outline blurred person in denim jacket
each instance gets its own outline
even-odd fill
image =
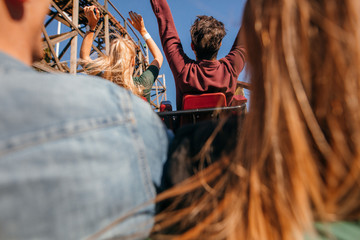
[[[110,82],[96,77],[38,73],[30,67],[33,61],[42,57],[41,30],[45,16],[49,9],[50,0],[0,0],[0,147],[0,239],[84,239],[113,221],[154,198],[161,178],[163,163],[166,157],[168,140],[163,125],[147,103],[129,92]],[[145,237],[150,230],[155,205],[149,204],[125,219],[114,229],[102,237],[109,238],[136,233],[138,238]]]

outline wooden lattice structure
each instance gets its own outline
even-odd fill
[[[78,67],[78,58],[79,48],[83,38],[87,30],[87,21],[83,9],[85,6],[96,5],[102,15],[94,37],[92,54],[95,53],[99,55],[108,53],[110,47],[111,35],[115,33],[122,36],[130,38],[137,46],[137,55],[134,76],[140,75],[149,64],[149,59],[148,50],[145,43],[136,33],[127,21],[110,0],[97,1],[95,0],[52,0],[50,10],[43,29],[43,48],[45,52],[45,58],[41,61],[34,63],[32,66],[40,71],[53,72],[60,72],[74,74],[82,73],[82,69]],[[151,104],[155,109],[159,109],[159,99],[166,100],[166,91],[165,78],[163,75],[156,82],[152,90],[152,100]]]
[[[161,74],[163,75],[159,75],[157,81],[155,81],[154,85],[153,85],[151,97],[153,99],[151,104],[155,107],[155,108],[160,109],[156,107],[161,105],[160,104],[160,103],[167,100],[166,89],[166,83],[165,74]]]

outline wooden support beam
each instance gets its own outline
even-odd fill
[[[71,45],[71,41],[69,41],[65,47],[63,49],[58,58],[61,59],[62,59],[62,58],[70,47]]]
[[[52,15],[50,19],[46,22],[45,27],[46,27],[55,19],[57,19],[59,21],[58,17],[58,13],[54,12],[50,12],[52,13],[48,15]],[[69,0],[67,4],[61,9],[64,10],[72,3],[72,0]]]
[[[52,17],[45,23],[45,27],[47,27],[56,17],[57,15],[58,14],[54,12],[50,12],[52,13],[48,15]]]
[[[84,37],[85,34],[79,29],[77,25],[73,25],[75,24],[69,20],[66,16],[66,13],[61,9],[52,1],[51,0],[51,5],[65,18],[61,19],[65,21],[63,22],[67,22],[65,23],[61,22],[64,24],[70,27],[71,27],[78,32],[81,37]],[[93,49],[95,49],[98,53],[102,55],[103,54],[96,46],[92,45]],[[75,0],[77,1],[79,0]]]
[[[134,76],[140,76],[141,75],[140,72],[140,67],[138,68],[137,69],[134,74]]]
[[[111,13],[110,14],[106,8],[105,10],[105,7],[101,5],[97,2],[93,2],[93,3],[104,15],[104,16],[108,15],[109,19],[109,23],[110,23],[115,27],[118,29],[116,30],[120,32],[120,33],[128,36],[130,40],[132,40],[138,49],[142,48],[144,52],[142,45],[138,45],[133,38],[129,35],[127,31],[117,20]],[[138,40],[140,40],[140,39],[130,25],[129,24],[130,28]],[[111,2],[108,0],[106,1],[111,4],[113,6]]]
[[[156,82],[157,80],[163,89],[164,87],[163,83],[158,79],[160,78],[158,78],[157,77]]]
[[[62,23],[70,27],[71,27],[79,32],[80,35],[81,33],[82,32],[78,29],[77,25],[73,25],[75,24],[69,19],[68,20],[67,13],[65,12],[61,9],[52,1],[51,0],[51,4],[58,12],[59,13],[64,17],[62,19],[67,23]],[[79,0],[75,0],[77,1]]]
[[[48,35],[44,26],[43,25],[42,30],[43,33],[49,48],[57,65],[59,69],[59,70],[64,71],[63,67],[62,67],[58,58],[55,51],[52,43]]]
[[[77,35],[78,34],[76,30],[73,30],[73,31],[65,33],[64,33],[57,35],[50,36],[50,38],[53,44],[54,44],[64,41]]]
[[[150,104],[152,106],[156,109],[159,109],[153,101],[151,101]]]
[[[31,65],[35,68],[45,72],[54,73],[62,73],[61,71],[57,70],[54,68],[49,66],[45,61],[40,61],[42,62],[35,62]]]
[[[121,28],[119,28],[127,33],[127,26],[129,26],[134,35],[137,39],[137,40],[141,40],[140,39],[137,34],[133,29],[132,26],[128,25],[126,18],[122,15],[119,11],[110,0],[108,0],[108,2],[119,15],[123,20],[124,21],[124,25],[123,29]],[[110,17],[113,21],[114,20],[116,28],[117,27],[122,27],[118,21],[117,21],[115,17],[113,17],[110,13]],[[118,26],[119,25],[121,26]]]
[[[76,34],[71,41],[71,47],[70,66],[70,73],[72,74],[76,74],[77,72],[77,54],[78,48],[77,50],[78,44],[78,37]],[[78,29],[78,25],[79,7],[79,0],[74,0],[73,3],[73,10],[72,19],[74,27],[74,28]]]
[[[109,9],[105,8],[105,4],[104,6],[101,5],[97,2],[93,2],[95,6],[97,6],[100,11],[101,12],[105,15],[108,15],[109,19],[109,22],[113,23],[111,24],[118,28],[118,32],[119,31],[123,34],[128,34],[126,30],[117,20],[108,10]],[[106,0],[106,3],[110,3],[111,7],[112,5],[116,12],[117,10],[109,0]],[[135,32],[134,31],[134,35],[139,39]],[[120,16],[124,19],[122,16],[122,15]]]
[[[105,36],[105,47],[106,55],[109,55],[110,49],[110,44],[109,27],[109,14],[106,14],[104,17]],[[106,11],[107,13],[108,11],[108,1],[106,0],[104,0],[104,7]]]
[[[77,31],[73,30],[73,31],[56,35],[49,36],[50,39],[52,44],[54,45],[61,42],[73,37],[77,35],[78,34]],[[47,47],[47,43],[45,42],[43,42],[43,48],[45,48]]]
[[[68,21],[64,20],[66,19],[60,16],[59,15],[58,13],[56,17],[55,18],[55,19],[60,22],[64,25],[71,28],[71,26]]]
[[[101,22],[96,31],[94,35],[94,39],[98,37],[99,34],[102,29],[104,24],[102,23],[104,22]]]
[[[156,101],[157,104],[156,104],[158,108],[160,107],[159,100],[158,87],[158,83],[157,85],[158,81],[155,81],[156,95],[156,99],[157,103]]]
[[[69,6],[73,1],[74,0],[69,0],[67,4],[61,9],[64,10],[68,7],[69,7]]]
[[[165,101],[167,101],[167,97],[166,84],[165,74],[162,74],[163,83],[164,89]]]

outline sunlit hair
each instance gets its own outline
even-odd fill
[[[313,232],[314,222],[352,221],[360,219],[360,48],[360,1],[346,0],[247,0],[244,16],[244,22],[249,61],[248,71],[252,86],[250,110],[242,128],[241,136],[234,151],[223,155],[222,159],[182,184],[167,191],[159,196],[158,201],[174,196],[172,205],[165,211],[157,216],[153,239],[169,238],[174,239],[224,239],[237,240],[242,239],[267,240],[278,239],[289,240],[304,239],[304,234]],[[206,151],[211,151],[206,145],[199,157],[206,156]]]
[[[82,63],[85,67],[85,71],[89,74],[96,75],[101,72],[102,73],[102,77],[114,83],[131,91],[137,95],[142,96],[142,86],[134,84],[133,77],[132,79],[133,72],[131,71],[135,60],[136,54],[136,45],[129,39],[127,39],[116,34],[113,34],[111,43],[110,48],[109,55],[104,55],[100,56],[96,59],[89,62]]]
[[[221,46],[221,43],[226,34],[225,27],[223,23],[210,16],[201,15],[203,16],[197,16],[197,17],[190,29],[191,37],[197,57],[200,59],[211,60],[217,57],[218,52]]]

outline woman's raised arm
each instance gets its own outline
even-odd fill
[[[150,65],[154,65],[158,67],[160,69],[162,65],[163,61],[163,56],[160,50],[150,35],[147,31],[145,27],[144,21],[141,15],[131,11],[130,13],[129,11],[130,20],[128,17],[128,20],[139,33],[141,34],[145,41],[150,51],[154,58]]]

